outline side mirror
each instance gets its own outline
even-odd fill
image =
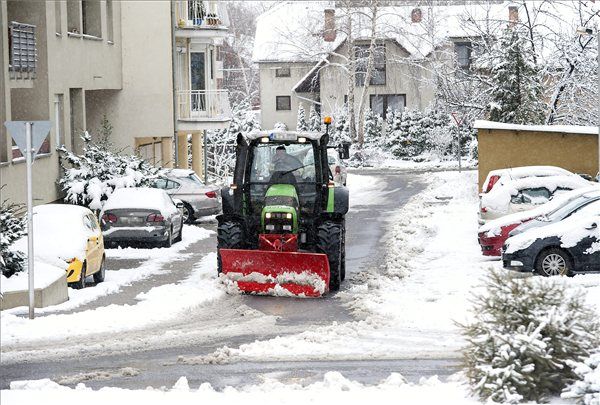
[[[184,204],[181,200],[177,199],[173,199],[173,201],[175,204],[175,205],[178,209],[182,209],[184,208]]]
[[[596,229],[598,225],[596,224],[598,223],[594,222],[590,224],[584,229],[591,230]]]
[[[346,142],[339,144],[338,147],[338,154],[340,159],[349,159],[350,157],[350,143]]]

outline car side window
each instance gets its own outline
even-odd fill
[[[600,213],[600,200],[596,200],[587,203],[579,207],[568,215],[568,216],[575,215],[586,215],[590,216],[595,215],[599,215]]]
[[[155,188],[164,189],[168,188],[167,187],[168,180],[163,178],[159,178],[155,180],[154,183]]]
[[[176,189],[180,187],[180,185],[179,183],[172,180],[169,180],[167,184],[167,189]]]
[[[93,222],[89,216],[90,215],[85,215],[83,218],[83,223],[86,228],[90,231],[94,231],[94,227]]]

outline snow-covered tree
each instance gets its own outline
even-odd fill
[[[282,122],[277,122],[274,124],[274,128],[275,130],[279,130],[286,131],[288,129],[286,124]]]
[[[320,115],[316,110],[314,106],[315,105],[311,105],[309,119],[309,130],[313,132],[321,132],[322,128],[322,123]]]
[[[87,130],[81,137],[84,142],[83,153],[79,155],[62,147],[58,149],[61,154],[61,162],[64,172],[58,183],[62,190],[66,193],[65,201],[73,204],[86,206],[93,210],[100,210],[104,202],[114,189],[125,187],[137,187],[149,185],[159,170],[136,155],[126,155],[113,151],[112,145],[107,142],[93,142]]]
[[[577,376],[577,380],[564,391],[561,395],[562,398],[576,400],[579,404],[588,405],[596,405],[600,404],[600,347],[590,357],[580,362],[573,362],[571,366]]]
[[[468,345],[464,348],[465,372],[473,392],[483,398],[498,402],[516,403],[525,400],[539,401],[560,393],[565,386],[573,382],[577,377],[570,362],[586,357],[598,346],[600,335],[598,320],[594,310],[589,308],[582,290],[571,288],[564,280],[536,278],[512,278],[504,272],[491,271],[486,283],[486,291],[473,296],[473,321],[461,326]]]
[[[371,109],[367,109],[364,116],[364,127],[363,131],[364,135],[364,145],[370,147],[381,147],[381,143],[384,139],[383,128],[383,120],[380,115],[374,113]]]
[[[350,133],[350,125],[347,112],[347,110],[344,106],[334,111],[332,119],[334,120],[330,129],[330,143],[335,145],[339,144],[343,142],[351,142]]]
[[[307,131],[309,127],[309,126],[306,120],[305,112],[304,108],[302,104],[300,104],[298,108],[297,121],[297,131]],[[311,109],[311,113],[312,115],[312,111]]]
[[[25,224],[25,217],[17,215],[17,211],[22,207],[18,205],[9,203],[5,199],[0,206],[0,269],[3,276],[9,277],[15,273],[23,270],[25,266],[25,255],[18,251],[11,251],[10,246],[17,240],[26,235]]]
[[[545,107],[543,100],[542,76],[532,54],[531,42],[525,37],[526,33],[516,26],[505,29],[501,37],[492,49],[491,64],[492,99],[489,105],[491,120],[501,122],[523,124],[538,124],[543,123]]]

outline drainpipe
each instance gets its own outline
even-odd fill
[[[174,142],[174,167],[178,168],[179,166],[178,139],[177,126],[177,114],[176,71],[176,54],[177,50],[176,45],[176,34],[175,32],[176,28],[175,1],[170,1],[171,21],[171,37],[172,47],[171,51],[172,55],[172,76],[173,108]]]

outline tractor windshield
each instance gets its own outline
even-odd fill
[[[315,164],[313,148],[311,144],[292,144],[288,145],[278,144],[258,144],[254,149],[250,177],[250,181],[254,183],[276,183],[280,182],[289,183],[298,183],[315,182]]]
[[[305,213],[313,211],[317,192],[315,158],[314,149],[311,143],[296,144],[268,143],[258,143],[252,147],[251,154],[252,158],[249,176],[250,209],[254,214],[259,214],[263,208],[265,195],[270,185],[277,184],[291,184],[295,186],[299,200],[300,210]]]

